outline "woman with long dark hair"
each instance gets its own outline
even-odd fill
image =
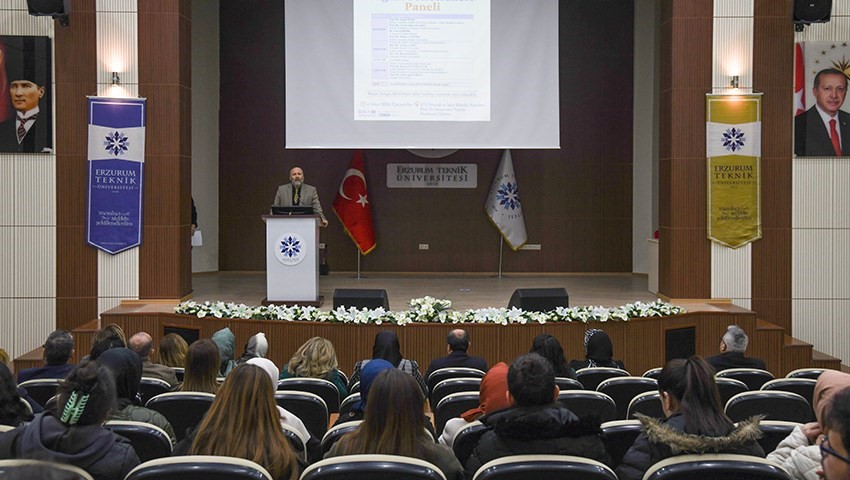
[[[358,361],[354,366],[353,373],[349,380],[348,390],[350,391],[354,384],[360,381],[360,372],[363,366],[368,363],[371,359],[382,359],[388,361],[396,368],[412,376],[419,386],[424,396],[428,394],[427,385],[421,375],[418,364],[416,361],[403,358],[400,349],[400,343],[397,334],[392,331],[386,330],[378,333],[375,338],[372,351],[372,358]]]
[[[422,459],[439,467],[448,480],[463,479],[463,469],[459,462],[448,447],[436,444],[432,436],[426,431],[423,413],[425,399],[413,378],[397,369],[390,369],[380,372],[372,384],[363,421],[355,431],[347,434],[340,438],[326,455],[326,458],[343,455],[364,454],[376,454],[397,455]]]
[[[17,390],[16,383],[11,372],[4,363],[0,363],[0,425],[5,425],[15,427],[22,425],[26,421],[32,420],[32,416],[22,401],[22,399]]]
[[[552,363],[556,377],[565,377],[575,379],[576,377],[575,371],[569,366],[564,355],[563,349],[557,338],[549,334],[543,334],[539,335],[534,339],[529,353],[536,353],[548,360]]]
[[[218,346],[210,339],[201,339],[194,342],[189,346],[185,357],[184,370],[184,380],[178,390],[186,392],[202,392],[215,394],[218,389],[217,379],[220,366],[220,355]]]
[[[169,333],[160,341],[159,350],[159,356],[160,364],[170,367],[184,368],[185,359],[188,349],[188,344],[182,337],[175,333]]]
[[[626,454],[616,472],[619,480],[639,480],[652,465],[669,457],[685,454],[730,453],[765,457],[764,452],[757,442],[761,435],[758,417],[741,422],[736,426],[725,414],[720,402],[720,397],[714,378],[714,370],[700,357],[694,356],[687,359],[676,359],[667,363],[658,377],[658,386],[666,419],[662,421],[642,416],[643,431]]]

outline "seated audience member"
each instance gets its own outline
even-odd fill
[[[0,363],[0,425],[16,427],[21,426],[23,423],[32,419],[32,415],[28,412],[24,404],[21,402],[22,398],[19,394],[12,374],[5,363]]]
[[[510,405],[507,395],[508,391],[507,381],[508,365],[503,362],[499,362],[486,373],[481,382],[479,394],[480,402],[479,406],[462,413],[460,417],[447,420],[438,442],[451,447],[458,432],[471,423],[478,422],[483,415],[498,411],[509,407]]]
[[[327,380],[333,383],[338,390],[340,399],[346,398],[348,392],[343,375],[338,369],[338,362],[333,344],[327,339],[320,337],[312,337],[303,344],[295,353],[285,368],[281,370],[280,379],[300,377],[305,378],[317,378]]]
[[[173,369],[163,365],[151,362],[150,358],[156,350],[153,347],[153,341],[150,335],[145,332],[138,332],[131,337],[129,343],[129,348],[139,356],[142,361],[142,376],[146,377],[159,379],[165,381],[173,388],[180,384]]]
[[[481,422],[491,429],[484,433],[466,463],[466,471],[470,478],[484,464],[495,459],[512,455],[543,454],[574,455],[608,463],[609,458],[601,439],[600,422],[595,418],[580,419],[568,409],[556,401],[559,393],[551,363],[539,355],[532,353],[521,356],[508,369],[508,398],[512,407],[485,416]]]
[[[1,363],[8,366],[10,359],[9,354],[4,349],[0,348],[0,363]]]
[[[285,424],[298,431],[304,439],[311,439],[311,435],[302,421],[299,417],[279,406],[276,407],[279,413],[279,420],[281,424]],[[271,360],[263,358],[252,358],[246,364],[257,366],[267,373],[276,390],[277,383],[279,376],[279,369]],[[274,389],[272,395],[272,401],[274,401]],[[318,442],[322,439],[314,439]]]
[[[765,362],[761,359],[750,357],[745,357],[744,354],[748,345],[748,337],[742,328],[736,325],[730,325],[721,340],[720,347],[721,354],[709,357],[706,360],[714,369],[716,373],[726,369],[739,368],[747,368],[766,369]]]
[[[447,336],[447,356],[436,358],[431,361],[425,375],[426,380],[436,369],[455,367],[464,367],[478,369],[487,372],[487,363],[485,359],[481,357],[469,356],[467,352],[470,345],[469,334],[464,330],[460,329],[456,329],[449,332]]]
[[[584,341],[584,348],[586,353],[585,360],[572,360],[569,365],[576,371],[583,368],[598,367],[603,367],[625,369],[623,362],[619,360],[613,360],[613,344],[609,336],[604,331],[597,329],[590,329],[585,332]]]
[[[301,468],[296,455],[279,426],[279,415],[274,399],[275,388],[268,375],[261,367],[247,363],[239,366],[232,370],[224,382],[211,407],[197,428],[175,448],[174,455],[210,455],[242,458],[255,462],[267,470],[275,480],[298,480]]]
[[[215,394],[218,389],[217,379],[221,365],[218,345],[210,339],[201,339],[192,343],[188,348],[184,365],[184,380],[178,390],[185,392],[202,392]]]
[[[622,463],[615,472],[620,480],[640,480],[652,464],[673,456],[688,454],[727,453],[765,457],[764,452],[756,440],[761,437],[758,417],[741,422],[736,427],[724,412],[712,369],[702,358],[694,356],[687,359],[675,359],[667,363],[658,376],[658,386],[666,419],[662,421],[644,416],[639,417],[644,429],[625,455]]]
[[[172,444],[176,442],[175,432],[166,418],[160,413],[140,405],[140,400],[138,395],[142,372],[142,366],[141,359],[131,350],[127,348],[116,348],[105,351],[97,361],[111,370],[115,380],[116,388],[116,398],[114,410],[110,414],[110,420],[136,421],[153,424],[166,432],[170,437]]]
[[[218,347],[220,356],[220,363],[219,376],[225,376],[236,366],[236,362],[233,359],[236,343],[236,337],[228,327],[226,327],[212,334],[212,339]]]
[[[46,411],[35,416],[31,423],[0,435],[0,459],[38,459],[75,465],[85,470],[97,480],[122,480],[139,463],[139,459],[130,443],[101,425],[106,421],[115,399],[115,384],[107,368],[94,361],[88,361],[81,364],[70,373],[59,388],[57,413]]]
[[[25,369],[19,372],[17,377],[19,383],[33,379],[62,379],[66,377],[75,366],[67,363],[74,352],[74,341],[72,335],[68,332],[64,330],[54,330],[47,338],[43,346],[43,358],[46,366]]]
[[[816,480],[820,478],[818,472],[821,468],[821,452],[818,442],[824,432],[823,426],[827,416],[827,412],[834,399],[836,393],[850,386],[850,375],[832,370],[826,370],[818,377],[813,396],[813,407],[818,421],[795,427],[791,434],[779,443],[775,450],[767,455],[767,459],[781,465],[794,479]]]
[[[100,330],[96,332],[92,340],[92,346],[89,355],[82,360],[95,360],[104,352],[109,349],[116,348],[122,348],[127,346],[126,337],[122,328],[116,324],[108,324]]]
[[[188,348],[187,342],[179,335],[175,333],[169,333],[160,341],[159,358],[161,364],[173,368],[184,368],[185,359]]]
[[[539,334],[533,341],[531,349],[529,353],[536,353],[548,360],[552,363],[556,377],[563,377],[575,379],[576,377],[575,371],[569,366],[565,358],[562,346],[556,338],[549,334]]]
[[[394,369],[393,365],[387,361],[382,359],[377,359],[368,362],[362,369],[360,373],[360,399],[352,405],[351,409],[346,414],[341,414],[335,423],[334,426],[351,421],[363,420],[368,399],[372,384],[377,375],[385,370]]]
[[[243,354],[236,362],[237,365],[244,363],[253,358],[265,358],[268,351],[268,342],[263,332],[259,332],[253,336],[251,336],[245,346]]]
[[[366,407],[363,423],[354,431],[342,436],[324,457],[328,458],[345,455],[364,454],[374,454],[397,455],[416,458],[432,463],[440,469],[448,480],[459,480],[463,478],[463,469],[459,462],[448,447],[436,444],[425,428],[426,420],[423,413],[425,399],[415,380],[393,367],[382,371],[374,380]]]
[[[850,480],[850,388],[846,388],[835,394],[825,421],[825,429],[828,433],[821,438],[820,449],[822,453],[822,466],[824,477],[828,480]]]
[[[415,360],[404,359],[400,351],[400,345],[397,333],[387,330],[378,333],[375,338],[372,351],[372,359],[384,359],[391,363],[394,367],[407,373],[413,376],[422,391],[424,395],[428,395],[427,386],[420,373],[418,364]],[[352,375],[349,381],[348,389],[350,390],[353,385],[360,380],[360,371],[371,359],[357,361],[354,366]]]

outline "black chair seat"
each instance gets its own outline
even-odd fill
[[[140,382],[139,393],[143,406],[149,400],[155,396],[164,393],[170,392],[172,388],[168,382],[157,378],[146,377],[142,377]]]
[[[198,425],[211,406],[215,398],[214,394],[199,392],[170,392],[155,396],[146,403],[146,407],[161,413],[169,422],[174,430],[176,438],[178,442],[187,436],[187,431]]]
[[[635,440],[641,432],[642,428],[642,424],[637,420],[617,420],[603,423],[601,427],[602,431],[602,440],[611,459],[611,467],[616,469],[622,462],[624,456],[631,447]]]
[[[463,378],[450,378],[437,383],[434,388],[429,390],[429,405],[434,406],[438,405],[440,401],[449,394],[463,392],[478,392],[480,388],[481,378],[474,377],[472,378],[465,377]]]
[[[477,421],[470,423],[459,431],[456,435],[451,446],[456,457],[462,465],[468,460],[481,437],[489,428]]]
[[[435,433],[440,436],[445,425],[449,419],[458,417],[465,411],[478,407],[480,403],[478,391],[474,392],[462,392],[451,394],[443,398],[437,406],[434,412]]]
[[[333,383],[325,379],[307,378],[289,378],[278,381],[277,391],[300,391],[313,393],[321,397],[325,403],[329,413],[338,413],[340,404],[339,391]]]
[[[589,459],[579,457],[563,455],[517,455],[499,458],[482,465],[474,475],[473,480],[526,480],[559,479],[605,480],[617,480],[617,477],[609,467],[599,462]]]
[[[761,458],[741,455],[723,454],[707,454],[705,455],[685,455],[672,457],[657,463],[651,467],[644,476],[644,480],[690,480],[694,479],[705,480],[792,480],[781,467]]]
[[[588,390],[596,390],[599,384],[606,379],[618,377],[626,377],[631,375],[627,371],[615,368],[603,367],[590,367],[580,369],[576,372],[577,380]]]
[[[752,368],[736,368],[732,369],[722,370],[715,375],[721,378],[730,378],[739,380],[746,384],[749,390],[759,390],[767,381],[774,379],[773,375],[769,371]]]
[[[803,397],[794,393],[779,391],[755,391],[741,393],[731,398],[725,407],[726,414],[734,422],[739,422],[756,415],[765,415],[766,420],[778,420],[802,423],[806,423],[814,419],[810,405]]]
[[[333,427],[327,431],[321,440],[321,449],[323,457],[332,447],[342,436],[355,430],[359,427],[363,420],[353,420]]]
[[[437,384],[444,380],[452,378],[483,378],[486,373],[478,369],[463,367],[449,367],[435,370],[429,376],[426,381],[428,387],[428,391],[431,392]]]
[[[580,418],[595,416],[600,422],[612,421],[617,419],[617,407],[613,399],[601,392],[582,390],[572,390],[574,391],[559,392],[558,401]]]
[[[437,466],[423,460],[407,457],[388,455],[349,455],[326,459],[309,466],[302,474],[299,480],[446,480],[444,476]]]
[[[125,480],[274,480],[268,472],[261,466],[251,461],[240,458],[220,456],[191,455],[157,459],[143,463],[135,468],[126,476]]]
[[[617,419],[626,419],[630,403],[637,395],[648,392],[658,392],[657,380],[646,377],[615,377],[603,381],[597,386],[597,391],[604,393],[613,399],[617,407]]]
[[[636,413],[654,418],[662,419],[666,417],[663,410],[660,393],[656,391],[654,392],[645,392],[634,397],[630,403],[628,408],[627,419],[631,420],[636,417]]]
[[[321,397],[312,393],[296,391],[277,391],[275,394],[276,403],[296,416],[302,421],[313,438],[321,439],[326,432],[329,421],[329,414],[326,406]]]
[[[34,379],[20,383],[18,386],[26,390],[30,397],[43,407],[47,405],[48,401],[57,394],[57,390],[61,380],[59,379]]]
[[[132,421],[121,421],[113,420],[107,422],[104,426],[119,435],[129,440],[141,462],[168,457],[172,455],[172,446],[170,438],[166,432],[157,426],[148,423]]]

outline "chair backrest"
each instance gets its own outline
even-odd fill
[[[656,367],[650,369],[645,372],[642,376],[650,378],[654,378],[657,380],[663,367]]]
[[[484,378],[485,372],[474,368],[460,367],[449,367],[435,370],[429,376],[427,380],[427,384],[429,391],[432,391],[437,384],[442,381],[451,378]]]
[[[130,441],[141,462],[145,462],[154,459],[168,457],[172,454],[172,446],[170,438],[166,432],[160,428],[152,424],[134,421],[124,421],[112,420],[107,422],[104,426],[119,435]]]
[[[281,426],[284,434],[296,454],[300,457],[308,464],[308,445],[307,443],[309,439],[305,439],[300,432],[290,425],[283,423]]]
[[[19,398],[20,402],[23,406],[28,415],[33,415],[33,412],[32,407],[28,401],[23,398]]]
[[[479,393],[477,392],[462,392],[450,394],[445,397],[439,402],[434,410],[435,433],[440,436],[445,425],[449,419],[458,417],[465,411],[478,407],[480,403],[479,398]]]
[[[600,422],[612,421],[617,419],[617,407],[613,399],[604,393],[594,391],[580,390],[559,392],[558,401],[580,418],[594,416],[598,418]]]
[[[598,385],[596,390],[607,395],[613,399],[617,407],[617,419],[627,419],[627,414],[629,405],[633,398],[642,393],[658,391],[657,380],[646,377],[630,377],[615,377],[604,380]]]
[[[167,382],[161,379],[149,377],[142,377],[140,382],[139,393],[143,406],[149,400],[155,396],[164,393],[170,392],[172,389],[171,385]]]
[[[775,420],[763,420],[758,424],[763,436],[757,441],[766,454],[773,452],[781,441],[790,435],[794,428],[802,425],[801,423]]]
[[[489,428],[477,420],[467,424],[455,435],[451,447],[457,459],[463,464],[467,461],[481,437]]]
[[[49,399],[56,395],[61,379],[34,379],[19,383],[18,386],[25,389],[31,398],[36,401],[39,405],[44,406],[46,405]]]
[[[182,367],[170,367],[174,372],[178,382],[182,383],[184,381],[185,375],[185,369]]]
[[[627,411],[627,419],[631,420],[638,414],[645,415],[654,418],[662,419],[666,417],[663,410],[660,393],[656,391],[654,392],[646,392],[635,396],[629,404]]]
[[[320,396],[326,404],[329,413],[338,413],[340,404],[339,391],[333,383],[324,379],[297,377],[299,378],[289,378],[278,381],[277,391],[296,391],[309,392]]]
[[[359,393],[360,391],[360,381],[358,381],[354,383],[349,390],[349,395],[355,393]]]
[[[187,430],[197,426],[211,406],[215,398],[214,394],[202,392],[171,392],[158,395],[150,399],[145,406],[162,414],[169,422],[173,428],[178,442],[187,436]]]
[[[240,458],[221,456],[193,455],[158,459],[145,462],[130,471],[125,480],[274,480],[266,469],[252,461]]]
[[[796,369],[788,373],[785,378],[805,378],[817,380],[821,374],[825,370],[822,368],[799,368],[801,369]]]
[[[572,390],[581,390],[585,388],[582,383],[575,379],[570,378],[566,377],[555,377],[555,382],[561,391]]]
[[[339,415],[340,417],[348,413],[356,402],[360,401],[361,396],[360,392],[356,392],[348,395],[340,404],[339,411]]]
[[[814,391],[817,380],[806,378],[782,378],[769,381],[762,386],[761,390],[765,391],[772,390],[785,391],[795,393],[806,399],[809,404],[813,407],[813,403]],[[814,419],[814,410],[812,415]]]
[[[643,480],[688,480],[696,478],[703,480],[790,480],[788,474],[779,466],[759,457],[728,454],[707,454],[703,455],[684,455],[671,457],[655,464],[644,475]]]
[[[615,368],[603,367],[590,367],[586,368],[580,369],[576,372],[577,380],[588,390],[595,390],[602,381],[610,378],[619,377],[626,377],[631,375],[627,371]]]
[[[437,466],[423,460],[407,457],[391,455],[351,455],[328,458],[311,465],[302,474],[299,480],[361,480],[365,479],[374,480],[446,480],[445,476]]]
[[[55,476],[64,480],[72,478],[76,480],[93,480],[93,477],[86,471],[76,466],[50,461],[26,459],[8,459],[6,460],[0,460],[0,478],[4,478],[14,471],[19,471],[26,474],[26,477],[33,478],[40,478],[38,471],[42,473],[52,472]],[[19,476],[24,479],[24,475]]]
[[[7,425],[0,425],[0,433],[6,432],[14,429],[15,427]]]
[[[615,420],[617,421],[606,422],[601,425],[602,433],[601,437],[607,451],[611,460],[610,466],[616,469],[622,462],[624,456],[641,432],[642,424],[637,420]]]
[[[309,392],[295,391],[277,391],[275,394],[276,403],[296,416],[302,421],[313,438],[321,439],[327,430],[329,419],[329,413],[326,405],[320,396]]]
[[[728,401],[730,399],[737,394],[749,391],[748,386],[742,381],[731,378],[715,377],[715,381],[720,395],[721,405],[725,405]]]
[[[585,480],[617,480],[617,477],[609,467],[597,461],[585,458],[565,455],[516,455],[499,458],[482,465],[474,475],[472,480],[534,480],[559,478],[566,479],[574,478]]]
[[[729,400],[725,407],[725,413],[734,422],[742,421],[754,415],[765,415],[766,420],[781,420],[802,423],[806,423],[813,420],[812,408],[803,397],[794,393],[781,391],[750,391],[737,394]]]
[[[769,371],[752,368],[736,368],[732,369],[722,370],[715,375],[721,378],[731,378],[739,380],[745,383],[749,390],[758,390],[768,381],[774,379],[774,377]]]
[[[323,455],[329,451],[332,447],[342,436],[355,430],[359,427],[363,420],[355,420],[347,422],[335,426],[329,429],[321,439],[321,450]]]
[[[482,379],[477,377],[460,377],[456,378],[449,378],[438,383],[434,388],[429,390],[429,405],[433,406],[438,405],[440,400],[449,394],[461,392],[479,392]]]

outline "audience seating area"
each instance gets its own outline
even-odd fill
[[[484,464],[475,474],[472,480],[534,480],[564,478],[574,478],[586,480],[617,480],[615,473],[608,466],[596,461],[579,457],[560,455],[517,455],[500,458]]]
[[[390,455],[350,455],[352,456],[334,457],[320,461],[308,467],[301,475],[300,480],[447,480],[438,467],[430,463],[419,459]]]
[[[216,456],[179,456],[153,460],[143,463],[131,471],[125,480],[274,480],[270,474],[261,466],[251,461],[239,458]]]
[[[672,457],[658,463],[651,467],[644,477],[644,480],[690,480],[696,478],[703,480],[791,480],[787,473],[780,467],[764,459],[757,457],[727,454],[707,455],[687,455]]]

